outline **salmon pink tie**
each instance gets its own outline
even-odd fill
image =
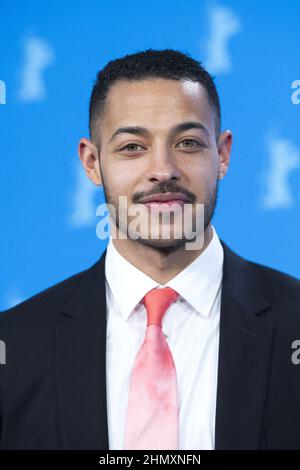
[[[176,370],[172,355],[162,330],[162,319],[167,309],[178,298],[179,294],[169,287],[152,289],[142,298],[147,312],[147,327],[144,341],[136,356],[131,375],[129,387],[129,395],[125,429],[124,450],[159,450],[164,449],[169,450],[178,449],[178,396]]]

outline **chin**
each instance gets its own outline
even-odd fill
[[[149,247],[156,249],[160,249],[175,250],[185,245],[186,242],[189,241],[184,238],[180,239],[158,239],[144,238],[138,237],[140,238],[135,239],[135,241]]]

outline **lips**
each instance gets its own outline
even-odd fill
[[[181,210],[183,209],[185,202],[181,199],[171,199],[173,200],[159,201],[152,201],[144,203],[143,204],[144,206],[152,211],[153,210],[163,211],[176,210],[176,211],[180,209]]]
[[[185,202],[189,202],[188,198],[184,195],[180,193],[163,193],[165,194],[160,194],[147,197],[140,201],[140,203],[147,204],[158,204],[167,203],[171,204],[178,203],[182,204]]]
[[[143,199],[141,202],[147,208],[152,211],[168,211],[173,210],[177,211],[178,209],[182,210],[185,204],[190,202],[188,198],[184,195],[180,193],[165,193],[161,194],[153,195]]]

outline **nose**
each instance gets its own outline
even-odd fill
[[[148,180],[152,182],[166,182],[172,179],[178,179],[180,176],[180,172],[176,164],[174,157],[171,152],[167,149],[160,149],[153,153],[150,163],[148,174]]]

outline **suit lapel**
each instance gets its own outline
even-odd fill
[[[108,435],[106,397],[106,304],[105,289],[104,252],[99,260],[89,269],[84,272],[80,282],[63,308],[56,330],[56,358],[58,409],[61,442],[59,446],[65,449],[108,449]]]
[[[251,266],[247,261],[236,254],[221,240],[224,250],[223,284],[222,284],[220,330],[219,363],[217,396],[215,449],[258,449],[261,433],[271,348],[273,325],[264,321],[259,314],[270,308],[270,305],[262,294],[252,272]]]

